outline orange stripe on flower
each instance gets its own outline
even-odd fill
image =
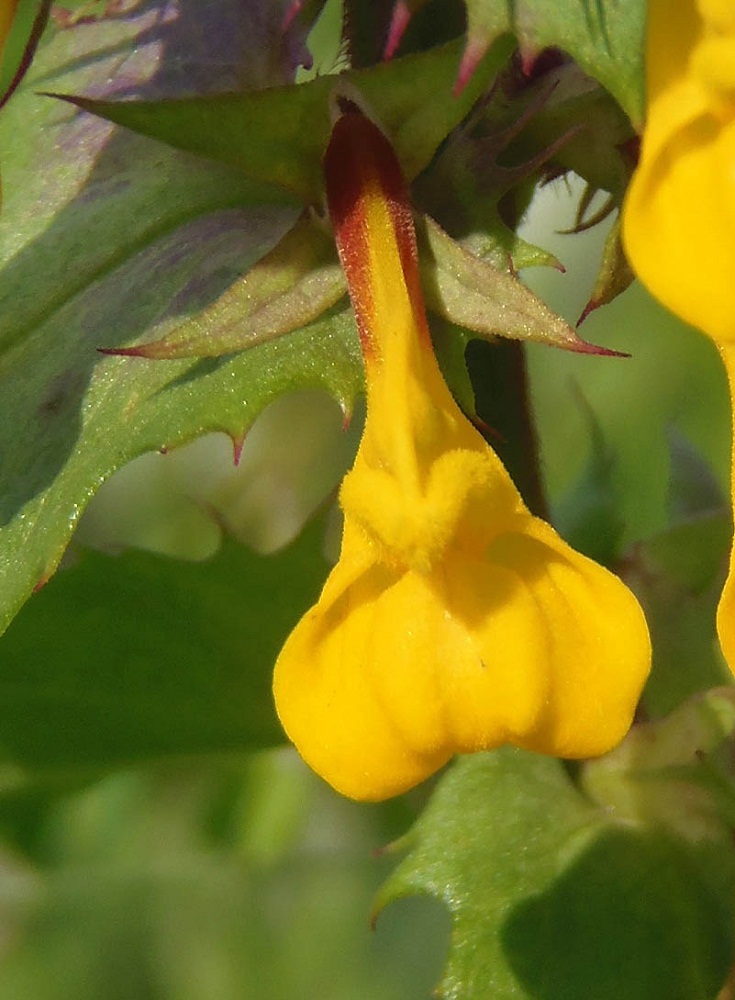
[[[430,343],[420,282],[416,241],[408,192],[394,151],[382,132],[354,103],[343,99],[340,103],[341,117],[336,121],[324,161],[328,203],[339,255],[346,277],[366,361],[382,354],[378,332],[403,308],[410,311],[412,324],[424,342]]]

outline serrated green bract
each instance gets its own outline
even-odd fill
[[[333,239],[325,224],[305,214],[272,250],[227,288],[199,314],[174,329],[159,340],[123,350],[111,350],[110,353],[125,353],[150,359],[170,359],[186,357],[218,357],[253,347],[299,328],[316,319],[346,294],[346,284],[337,257]]]
[[[510,47],[502,38],[484,57],[467,89],[458,99],[452,95],[452,85],[459,63],[461,44],[456,42],[388,64],[340,74],[338,85],[334,77],[320,77],[298,86],[169,101],[98,101],[79,96],[67,97],[73,104],[103,118],[182,149],[237,168],[248,179],[271,188],[276,196],[289,196],[301,203],[321,203],[323,194],[321,163],[331,130],[330,99],[336,89],[354,88],[388,133],[409,180],[426,166],[442,140],[462,119],[510,53]]]
[[[506,270],[500,269],[468,252],[427,216],[416,220],[419,245],[421,270],[428,308],[450,322],[485,337],[498,335],[513,339],[539,342],[583,353],[596,353],[598,349],[582,340],[568,324],[554,313],[513,275]]]
[[[42,80],[98,92],[158,88],[168,92],[197,78],[194,65],[183,81],[161,68],[161,45],[177,66],[176,46],[199,29],[196,11],[187,9],[173,28],[153,5],[122,19],[107,20],[53,33],[40,49],[29,76],[0,116],[0,145],[8,151],[4,176],[5,204],[0,220],[0,631],[33,589],[54,571],[82,510],[102,481],[143,451],[173,447],[210,430],[223,430],[239,441],[260,412],[277,394],[303,386],[322,387],[348,409],[362,385],[362,367],[353,320],[348,313],[331,313],[283,341],[264,344],[228,361],[147,362],[135,359],[103,359],[96,349],[154,338],[196,317],[294,224],[292,209],[252,207],[252,187],[237,172],[178,152],[69,109],[37,93]],[[230,69],[215,60],[206,67],[209,79],[227,78]],[[226,65],[228,52],[219,39],[218,55]],[[218,41],[217,21],[213,14],[208,26]]]
[[[20,363],[3,378],[8,392],[2,403],[3,475],[0,581],[3,625],[7,623],[29,592],[53,572],[86,501],[105,478],[136,455],[157,448],[170,448],[209,430],[223,430],[239,442],[259,412],[281,392],[308,384],[331,392],[348,409],[362,382],[352,314],[329,315],[307,328],[226,361],[149,362],[124,358],[95,361],[94,345],[75,328],[67,311],[49,331],[57,343],[38,338],[29,343]],[[145,285],[145,259],[128,271],[132,285],[115,296],[103,282],[95,290],[120,317],[129,308],[132,320],[137,319],[130,296],[137,279],[150,298],[142,312],[144,321],[171,284]],[[73,352],[58,339],[71,329],[78,337]],[[24,433],[20,441],[12,436],[19,423]],[[89,299],[75,302],[78,309],[90,308]]]
[[[732,893],[735,871],[729,847],[717,842],[691,843],[664,827],[631,823],[628,817],[595,805],[576,788],[561,762],[510,749],[460,759],[442,779],[424,813],[407,840],[411,850],[380,894],[378,906],[405,895],[428,894],[445,902],[453,917],[453,927],[448,964],[438,994],[445,1000],[621,1000],[651,1000],[712,1000],[726,976],[732,942]]]

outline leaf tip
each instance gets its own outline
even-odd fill
[[[100,347],[96,348],[97,352],[106,356],[139,357],[146,357],[145,349],[145,345],[126,348],[116,348]]]
[[[33,586],[32,593],[35,594],[42,590],[52,577],[54,572],[53,570],[46,570]]]
[[[452,92],[453,97],[458,97],[466,87],[474,72],[488,49],[488,42],[481,38],[469,38],[464,50]]]
[[[385,47],[383,55],[386,62],[392,59],[399,47],[406,30],[411,19],[412,13],[406,0],[396,0],[392,13]]]
[[[347,432],[349,430],[352,420],[354,411],[352,406],[346,399],[341,399],[339,402],[340,409],[342,413],[342,428],[343,432]]]
[[[244,431],[236,435],[232,433],[230,436],[233,448],[233,463],[236,468],[239,467],[246,435],[246,431]]]
[[[472,423],[475,427],[482,435],[487,440],[494,441],[501,445],[507,443],[503,434],[496,428],[491,425],[475,412],[470,417]]]
[[[301,11],[304,5],[304,0],[291,0],[284,13],[281,23],[281,30],[284,34],[287,33]]]
[[[621,351],[597,345],[579,338],[573,344],[569,345],[569,349],[577,353],[597,356],[627,358],[631,358],[630,352]]]
[[[575,325],[578,329],[589,315],[601,305],[601,302],[593,297],[588,301],[578,319]]]

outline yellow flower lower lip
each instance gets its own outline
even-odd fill
[[[410,206],[397,161],[384,134],[354,106],[347,105],[336,123],[324,162],[330,213],[361,336],[366,365],[367,419],[356,461],[340,490],[345,522],[341,553],[318,601],[295,628],[277,660],[274,687],[279,717],[305,760],[340,792],[358,799],[380,799],[403,792],[441,767],[453,754],[493,748],[508,742],[546,753],[575,757],[604,753],[627,732],[651,660],[646,622],[633,596],[614,575],[572,550],[549,526],[529,513],[501,462],[456,405],[435,361],[422,300]]]

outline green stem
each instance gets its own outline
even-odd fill
[[[491,344],[485,341],[472,340],[467,347],[466,359],[475,394],[477,414],[488,427],[485,437],[504,463],[530,510],[538,516],[548,519],[548,507],[541,474],[538,441],[531,405],[524,349],[520,342],[504,339]]]

